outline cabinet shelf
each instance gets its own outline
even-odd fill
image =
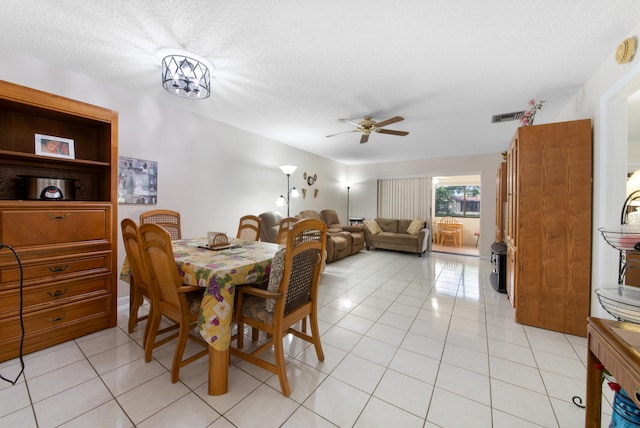
[[[110,167],[110,163],[108,162],[80,159],[49,158],[33,154],[6,150],[0,150],[0,159],[3,159],[21,162],[36,162],[41,165],[44,164],[72,167],[80,167],[84,166],[89,167]]]

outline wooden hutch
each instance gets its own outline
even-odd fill
[[[507,292],[515,310],[515,318],[518,323],[586,337],[590,306],[592,218],[592,138],[591,123],[589,119],[576,121],[521,127],[516,132],[509,149],[507,163]]]
[[[0,250],[0,362],[19,356],[21,335],[21,317],[24,325],[24,353],[28,353],[116,325],[117,263],[117,157],[118,121],[117,112],[6,82],[0,81],[0,241],[4,247]],[[34,177],[64,179],[74,184],[75,196],[56,199],[25,193],[25,180]],[[36,154],[35,133],[73,140],[74,157],[53,157]],[[22,270],[13,254],[6,246],[14,249],[20,259]]]

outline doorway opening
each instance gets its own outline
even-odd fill
[[[440,176],[432,178],[432,211],[431,216],[433,220],[432,229],[432,251],[473,256],[479,257],[481,198],[481,175],[462,175],[460,176]],[[446,225],[441,221],[446,218],[454,225]]]

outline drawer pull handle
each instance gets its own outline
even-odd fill
[[[59,317],[55,318],[47,318],[48,321],[53,323],[61,321],[66,318],[67,314],[65,312],[65,314]]]
[[[63,220],[67,217],[71,215],[71,213],[67,213],[63,215],[57,215],[50,213],[46,214],[48,215],[49,219],[59,221],[59,220]]]
[[[56,273],[63,272],[68,269],[69,265],[70,264],[68,264],[64,265],[50,266],[49,269],[51,272]]]
[[[48,295],[51,297],[55,297],[53,298],[59,297],[67,293],[70,290],[67,288],[62,291],[63,290],[57,290],[54,292],[48,292]]]

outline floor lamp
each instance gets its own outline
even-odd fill
[[[351,225],[350,218],[350,205],[349,200],[350,190],[350,186],[347,186],[347,224]]]
[[[286,198],[283,194],[278,198],[277,203],[280,207],[286,203],[287,207],[287,217],[291,216],[290,215],[290,198],[294,196],[294,198],[298,196],[298,191],[295,187],[291,188],[289,187],[290,183],[290,176],[298,167],[291,165],[283,165],[279,167],[283,173],[287,175],[287,187]]]

